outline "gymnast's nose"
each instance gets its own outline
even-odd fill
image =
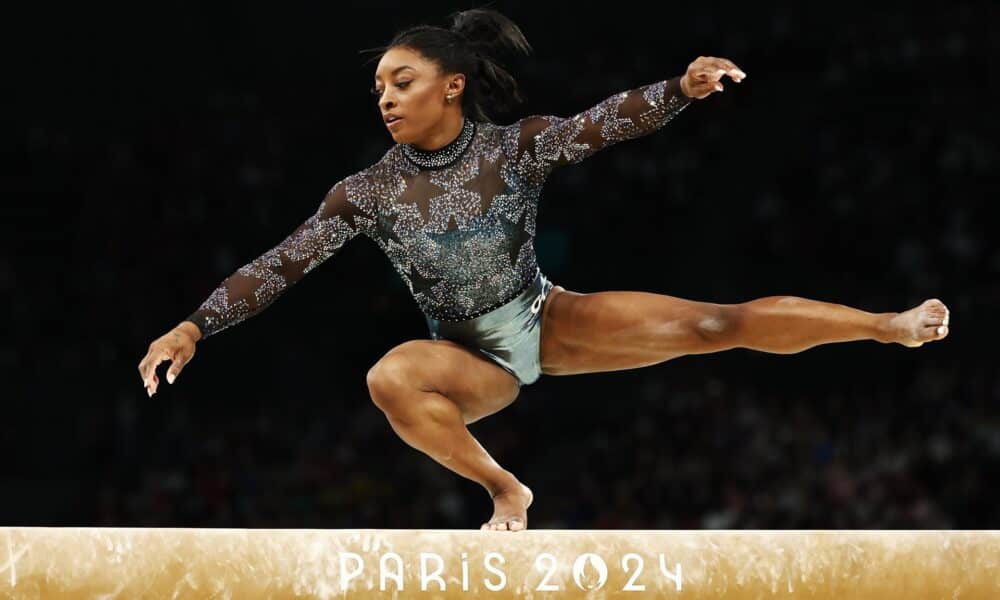
[[[387,89],[383,94],[380,100],[381,109],[383,113],[389,112],[393,107],[398,106],[391,95],[391,92]]]

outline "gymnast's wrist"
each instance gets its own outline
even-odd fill
[[[203,335],[199,327],[191,321],[184,320],[174,328],[180,330],[191,337],[192,340],[196,342],[200,340],[203,336]]]
[[[688,95],[684,88],[684,80],[687,74],[683,74],[675,78],[677,83],[677,87],[678,93],[681,99],[691,101],[696,99],[692,96]]]

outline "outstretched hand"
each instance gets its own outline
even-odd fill
[[[724,90],[721,80],[724,75],[728,75],[734,82],[741,82],[747,75],[733,63],[727,59],[714,57],[698,56],[689,66],[680,83],[682,92],[690,98],[702,99],[714,92],[720,92]]]
[[[156,372],[157,367],[161,362],[168,361],[172,363],[167,372],[167,381],[172,384],[181,371],[194,355],[197,339],[182,327],[178,326],[150,344],[147,353],[138,365],[140,375],[149,396],[155,395],[159,382]]]

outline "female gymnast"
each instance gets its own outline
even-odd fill
[[[576,163],[614,143],[653,133],[693,102],[723,90],[723,75],[738,83],[747,75],[730,60],[700,55],[682,75],[619,93],[572,117],[528,116],[510,125],[495,125],[486,112],[521,100],[515,80],[497,61],[501,51],[530,52],[529,44],[516,24],[493,10],[477,9],[454,13],[450,29],[421,24],[398,33],[379,53],[373,88],[380,113],[395,144],[376,163],[335,183],[313,214],[284,241],[226,278],[194,313],[150,345],[138,368],[149,397],[158,390],[158,363],[172,361],[165,377],[171,384],[194,355],[197,341],[256,314],[360,232],[376,242],[392,261],[426,318],[430,339],[410,340],[389,350],[366,374],[371,397],[401,439],[451,470],[484,486],[494,501],[494,513],[482,530],[525,530],[533,492],[499,465],[465,427],[512,404],[522,386],[535,382],[541,374],[562,375],[629,369],[657,364],[680,356],[743,348],[778,354],[796,353],[821,344],[866,339],[915,347],[948,335],[949,311],[941,301],[932,298],[905,312],[870,313],[842,305],[790,296],[767,297],[736,304],[700,302],[640,291],[572,292],[550,282],[538,267],[533,247],[540,190],[554,167]]]

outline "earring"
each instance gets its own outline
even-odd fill
[[[447,102],[449,103],[453,100],[453,96],[449,95],[448,97],[447,95]]]

